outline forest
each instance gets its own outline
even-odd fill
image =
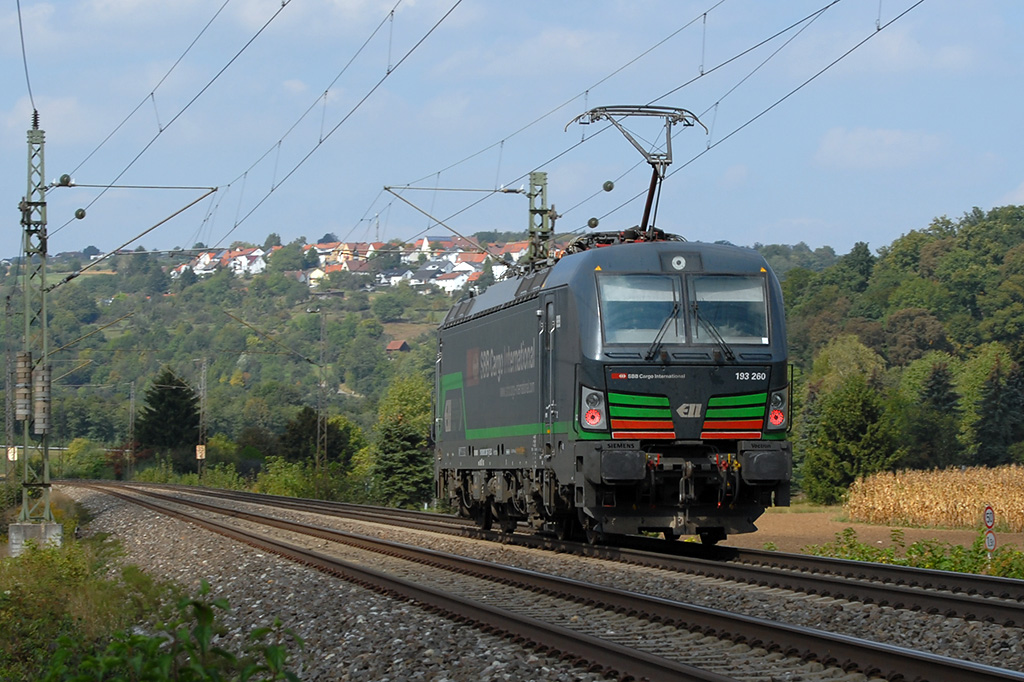
[[[429,502],[432,493],[429,443],[430,397],[434,357],[434,329],[453,301],[450,297],[402,286],[373,289],[353,273],[336,273],[314,293],[291,274],[303,261],[295,242],[269,258],[267,272],[240,279],[225,270],[207,278],[169,276],[172,259],[143,252],[121,255],[52,290],[49,306],[49,335],[54,379],[51,442],[54,476],[113,477],[196,474],[195,445],[201,438],[208,444],[204,475],[251,483],[263,491],[412,506]],[[943,216],[876,249],[859,242],[844,256],[827,247],[755,244],[782,280],[795,381],[794,456],[798,488],[813,502],[836,503],[856,478],[879,471],[997,465],[1024,461],[1024,207],[1010,206],[984,211],[976,208],[955,220]],[[0,270],[0,284],[9,306],[4,332],[8,350],[22,348],[18,263]],[[326,458],[317,461],[318,406],[325,408]],[[81,264],[57,261],[49,268],[55,281]],[[409,351],[387,352],[385,346],[396,338],[407,342]]]

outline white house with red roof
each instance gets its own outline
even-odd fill
[[[469,280],[469,273],[463,271],[459,272],[454,271],[445,274],[441,274],[431,280],[433,284],[444,291],[449,296],[455,292],[461,290]]]

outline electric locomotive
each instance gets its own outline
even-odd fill
[[[791,421],[791,392],[782,294],[777,278],[757,251],[726,245],[689,242],[644,225],[620,232],[591,234],[573,241],[559,259],[551,258],[454,305],[439,328],[434,428],[437,495],[483,527],[513,531],[520,521],[567,538],[582,533],[591,542],[622,534],[659,532],[670,538],[694,534],[710,545],[732,534],[756,531],[755,521],[769,505],[789,505],[792,456],[787,434]]]

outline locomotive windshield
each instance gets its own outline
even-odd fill
[[[602,322],[606,343],[652,343],[664,327],[661,341],[666,344],[685,343],[685,332],[682,314],[674,314],[679,308],[681,280],[676,276],[643,274],[614,275],[608,273],[598,278]]]
[[[658,274],[608,274],[597,277],[600,300],[601,317],[605,344],[683,344],[689,342],[707,344],[721,343],[767,345],[769,341],[768,319],[764,277],[739,275],[693,275],[685,278],[687,294],[683,294],[684,279],[676,275]]]
[[[705,275],[691,277],[689,281],[691,329],[696,343],[714,343],[713,332],[717,332],[726,344],[758,344],[765,345],[769,343],[767,311],[763,278],[754,276],[727,276]],[[707,324],[699,324],[702,319]]]

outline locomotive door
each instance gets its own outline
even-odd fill
[[[555,397],[556,374],[555,369],[555,336],[561,320],[557,314],[553,295],[544,295],[542,299],[543,306],[540,329],[540,346],[542,362],[542,385],[541,396],[544,419],[544,450],[548,453],[552,452],[554,439],[555,424],[558,415]]]

